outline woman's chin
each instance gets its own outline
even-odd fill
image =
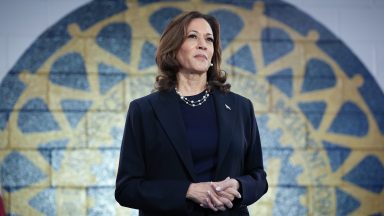
[[[204,66],[199,66],[201,65],[193,67],[182,69],[179,71],[183,73],[198,74],[202,74],[207,73],[207,72],[209,68],[210,67]]]
[[[205,73],[209,70],[209,66],[200,66],[202,67],[198,67],[197,66],[196,71],[202,72],[200,73]]]
[[[208,69],[203,69],[205,70],[196,70],[192,73],[199,74],[203,74],[207,73]]]
[[[207,73],[208,69],[209,68],[194,68],[190,70],[189,69],[189,73],[194,74],[202,74]]]

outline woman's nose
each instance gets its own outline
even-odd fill
[[[200,46],[197,48],[204,50],[208,49],[204,46]]]
[[[198,49],[201,49],[206,50],[207,48],[206,41],[203,39],[199,39],[198,42]]]

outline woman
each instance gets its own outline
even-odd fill
[[[156,61],[160,72],[156,79],[156,92],[130,102],[121,149],[116,183],[115,198],[123,206],[138,209],[141,216],[202,215],[231,215],[236,216],[249,214],[246,206],[256,202],[267,190],[268,186],[263,166],[259,134],[252,104],[249,100],[230,91],[230,85],[226,83],[226,74],[220,71],[221,55],[219,25],[215,18],[195,11],[177,16],[166,28],[161,38],[156,57]]]

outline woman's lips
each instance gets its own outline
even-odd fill
[[[207,56],[206,56],[202,54],[199,54],[194,56],[195,58],[207,60]]]

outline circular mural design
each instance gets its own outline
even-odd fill
[[[212,0],[188,2],[180,1],[99,1],[95,0],[73,12],[43,33],[24,54],[4,79],[0,87],[0,138],[1,182],[8,213],[18,215],[64,215],[68,214],[93,215],[137,215],[136,211],[119,207],[114,200],[114,180],[126,111],[131,100],[151,92],[157,68],[154,59],[160,33],[169,20],[183,11],[196,10],[213,15],[220,21],[222,30],[223,69],[229,73],[229,81],[235,91],[251,99],[254,104],[262,139],[264,158],[270,188],[267,194],[250,208],[251,214],[276,215],[379,215],[383,212],[384,162],[384,96],[370,74],[362,64],[338,38],[307,15],[288,4],[281,1],[243,1]]]

